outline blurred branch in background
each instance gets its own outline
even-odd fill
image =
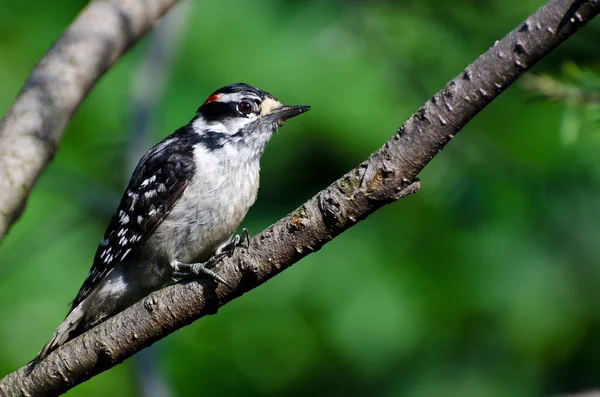
[[[563,66],[563,73],[558,78],[547,74],[543,75],[528,75],[523,78],[523,87],[537,94],[541,97],[560,102],[574,102],[580,105],[596,105],[600,104],[600,76],[593,72],[580,69],[576,64],[568,63]]]
[[[563,143],[571,144],[578,138],[582,121],[590,121],[596,125],[596,130],[600,131],[599,125],[600,119],[600,75],[592,71],[579,68],[576,64],[571,62],[563,64],[562,73],[558,76],[553,76],[549,74],[524,76],[522,87],[539,97],[565,104],[565,112],[562,119],[560,134]]]
[[[263,283],[322,246],[384,205],[417,191],[420,185],[414,178],[468,122],[531,67],[600,12],[600,3],[594,0],[584,1],[552,0],[477,59],[410,117],[387,143],[362,163],[292,213],[253,238],[248,250],[239,250],[219,266],[219,273],[235,288],[231,290],[223,285],[216,286],[209,280],[176,284],[159,291],[58,349],[30,372],[23,368],[5,377],[0,383],[0,392],[11,395],[31,395],[46,396],[59,394],[117,364],[156,341],[199,318],[214,313],[224,304]]]
[[[11,108],[0,123],[0,241],[14,221],[20,216],[32,187],[47,164],[54,156],[65,127],[76,109],[100,76],[121,57],[128,48],[153,27],[158,20],[177,0],[133,0],[119,1],[91,1],[66,31],[54,44],[36,66],[24,85]]]
[[[130,145],[124,172],[124,177],[128,177],[136,166],[139,160],[149,147],[150,138],[153,134],[153,114],[156,114],[171,68],[174,54],[176,54],[181,35],[186,25],[186,17],[192,4],[188,2],[180,2],[162,21],[158,28],[151,34],[146,53],[139,64],[132,88],[132,97]],[[151,348],[144,350],[135,356],[133,369],[137,387],[138,395],[144,397],[166,397],[172,395],[171,389],[166,380],[164,374],[158,368],[155,350]]]
[[[185,26],[185,18],[191,6],[190,2],[182,2],[166,16],[151,37],[147,51],[138,68],[132,87],[132,105],[131,140],[127,168],[124,173],[126,178],[130,176],[138,161],[150,146],[149,142],[152,135],[153,116],[159,110],[157,107],[162,96],[172,63],[173,58],[177,51],[180,37]]]

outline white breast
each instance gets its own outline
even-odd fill
[[[196,173],[181,198],[158,228],[150,242],[164,247],[165,252],[159,255],[169,261],[178,259],[185,263],[189,263],[206,260],[220,244],[229,239],[241,223],[248,210],[255,201],[259,183],[259,161],[246,156],[231,145],[227,145],[217,154],[202,147],[195,148]]]

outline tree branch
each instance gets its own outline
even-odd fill
[[[116,62],[127,49],[154,26],[159,18],[175,4],[176,0],[94,0],[84,9],[66,31],[54,44],[33,70],[9,111],[0,123],[0,198],[0,242],[10,226],[20,215],[33,185],[45,167],[53,157],[66,125],[81,102],[95,83],[111,65]]]
[[[268,280],[305,256],[319,249],[326,243],[382,206],[418,190],[420,184],[414,178],[462,127],[527,70],[600,12],[600,0],[551,0],[470,65],[414,114],[386,144],[362,163],[289,215],[253,238],[249,250],[238,250],[234,256],[219,265],[219,272],[235,289],[231,290],[222,285],[216,287],[210,280],[203,280],[173,285],[156,292],[119,314],[58,349],[29,373],[23,368],[5,377],[0,383],[0,394],[14,396],[50,396],[58,394],[121,362],[145,347],[201,317],[214,313],[226,303]]]

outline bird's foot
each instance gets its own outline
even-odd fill
[[[177,263],[173,265],[173,279],[176,281],[180,281],[184,279],[192,279],[201,276],[207,276],[217,282],[221,282],[231,289],[232,289],[231,285],[227,283],[227,281],[213,270],[212,269],[216,263],[216,261],[209,260],[209,261],[201,263],[183,264],[185,263]]]
[[[216,262],[225,256],[231,257],[235,251],[236,248],[242,248],[246,249],[249,247],[249,243],[250,237],[247,229],[243,227],[241,235],[236,235],[228,242],[220,246],[211,257],[208,261]]]
[[[172,264],[173,269],[173,273],[172,277],[174,281],[179,281],[185,279],[192,279],[201,276],[207,276],[216,281],[224,284],[231,289],[234,289],[223,278],[212,269],[224,256],[231,257],[235,251],[236,248],[243,248],[247,249],[249,246],[249,234],[247,229],[243,227],[241,235],[235,235],[231,240],[217,248],[215,252],[206,262],[200,263],[185,264],[178,261]]]

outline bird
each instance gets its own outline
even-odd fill
[[[177,281],[204,276],[227,284],[212,268],[220,258],[248,240],[247,229],[241,235],[233,236],[256,199],[259,186],[260,159],[273,134],[288,119],[308,111],[310,106],[285,106],[269,93],[245,83],[234,83],[221,88],[209,95],[190,122],[162,140],[143,155],[132,174],[121,200],[96,251],[92,267],[73,302],[65,319],[32,362],[38,363],[63,344],[125,309],[152,292]]]

